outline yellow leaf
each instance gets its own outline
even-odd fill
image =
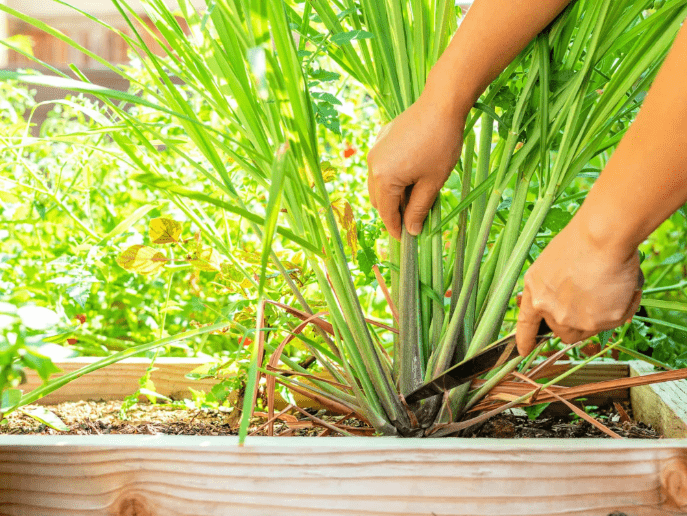
[[[161,217],[152,219],[149,224],[149,236],[152,243],[159,244],[165,244],[175,242],[177,242],[181,234],[182,228],[182,224],[171,219]]]
[[[332,202],[332,208],[337,219],[342,228],[344,235],[351,250],[354,257],[358,251],[357,227],[350,204],[344,199],[340,199]]]
[[[205,271],[221,271],[221,263],[219,253],[214,249],[210,247],[201,248],[200,245],[190,261],[194,268]]]
[[[335,179],[337,170],[329,161],[323,161],[320,165],[322,176],[325,183],[330,182]]]
[[[120,254],[116,261],[124,269],[146,275],[160,271],[164,267],[167,260],[163,253],[147,246],[139,245],[135,245],[128,248]]]

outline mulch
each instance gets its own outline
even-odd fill
[[[190,409],[171,404],[156,404],[140,403],[128,410],[126,419],[119,419],[121,401],[82,401],[63,403],[46,407],[60,417],[69,428],[69,432],[59,432],[18,411],[7,416],[8,424],[0,426],[0,434],[83,435],[120,434],[223,436],[237,435],[240,413],[237,409],[201,410]],[[478,427],[473,427],[464,432],[461,437],[514,438],[610,438],[588,422],[567,414],[545,413],[533,421],[519,411],[509,412],[493,417]],[[274,435],[321,436],[337,436],[341,434],[295,411],[284,416],[274,424]],[[658,439],[662,436],[645,424],[631,421],[617,413],[616,409],[612,407],[600,412],[603,423],[620,435],[627,438]],[[352,417],[338,416],[306,409],[312,415],[330,425],[338,425],[354,435],[373,435],[372,431],[361,421]],[[267,429],[262,427],[267,420],[266,414],[259,414],[251,420],[249,432],[255,435],[266,435]],[[624,408],[631,414],[628,406]]]

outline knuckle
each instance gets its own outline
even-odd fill
[[[534,310],[539,311],[544,311],[545,307],[545,303],[544,300],[538,297],[532,297],[531,300],[531,305]]]
[[[617,308],[613,309],[610,314],[610,318],[614,321],[622,321],[624,318],[624,316],[627,311],[630,307],[628,305],[627,309]]]

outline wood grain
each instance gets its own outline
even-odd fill
[[[671,468],[663,483],[675,486],[674,464],[684,464],[687,443],[680,441],[531,440],[513,441],[475,439],[407,440],[388,438],[249,438],[245,447],[239,447],[235,438],[164,436],[7,436],[0,443],[0,514],[8,516],[76,516],[80,515],[173,516],[179,515],[284,516],[494,515],[574,515],[605,516],[616,511],[631,516],[664,515],[671,506],[660,475],[668,464]]]
[[[39,401],[42,404],[54,404],[67,401],[96,400],[113,400],[122,399],[133,392],[139,387],[138,380],[144,373],[149,362],[146,358],[132,358],[123,361],[79,378]],[[212,379],[200,380],[188,380],[184,375],[207,361],[203,359],[177,358],[158,358],[155,365],[157,369],[152,376],[157,392],[169,397],[176,398],[190,397],[189,388],[209,391],[217,381]],[[564,380],[560,385],[573,386],[585,383],[628,377],[628,365],[623,363],[597,363],[583,368]],[[87,364],[93,363],[97,358],[80,357],[57,362],[56,365],[66,373],[77,369]],[[27,370],[27,383],[19,387],[26,393],[39,386],[42,382],[34,371]],[[612,396],[615,400],[628,399],[628,391],[624,390],[604,394],[602,397]],[[310,406],[305,400],[299,397],[299,404],[306,407]]]
[[[138,381],[145,372],[151,360],[144,358],[130,358],[122,361],[79,378],[40,400],[40,404],[54,404],[67,401],[112,400],[120,400],[136,391],[139,387]],[[154,365],[157,370],[153,372],[151,377],[159,394],[178,399],[190,396],[189,388],[209,391],[218,381],[213,379],[197,380],[186,379],[185,375],[208,361],[204,359],[182,358],[159,358]],[[64,372],[56,374],[53,378],[72,371],[98,360],[98,358],[82,357],[56,362],[56,366]],[[34,371],[26,370],[28,382],[19,387],[26,393],[41,385],[41,380]]]
[[[687,380],[668,382],[631,388],[630,393],[635,419],[647,423],[667,437],[674,438],[682,438],[687,437]],[[630,362],[630,376],[638,376],[654,372],[653,367],[643,362]]]

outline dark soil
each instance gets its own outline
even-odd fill
[[[137,404],[128,411],[126,420],[119,419],[120,402],[113,401],[105,402],[83,401],[65,403],[46,407],[60,417],[70,430],[66,432],[59,432],[18,411],[7,416],[8,424],[0,426],[0,434],[86,435],[101,434],[149,434],[216,436],[238,435],[239,411],[191,410],[168,404]],[[526,415],[519,415],[507,412],[493,417],[480,426],[469,429],[462,437],[517,438],[610,438],[585,420],[568,415],[544,414],[532,422]],[[285,416],[288,421],[275,421],[274,435],[293,435],[307,436],[328,435],[335,436],[342,435],[297,412]],[[603,423],[621,436],[629,438],[658,439],[662,437],[647,425],[630,421],[622,422],[619,414],[612,408],[597,412]],[[359,420],[309,410],[307,411],[330,425],[341,425],[347,431],[356,435],[373,435],[372,430]],[[266,429],[257,430],[268,420],[265,415],[252,418],[250,432],[258,430],[254,435],[266,435]]]
[[[507,412],[491,418],[478,428],[470,429],[462,437],[505,438],[612,438],[587,421],[567,415],[549,415],[545,413],[532,422],[526,415],[517,415]],[[622,421],[620,416],[614,408],[596,411],[596,419],[620,436],[627,438],[650,439],[661,439],[661,435],[644,423],[631,421]],[[631,414],[629,407],[625,407],[626,411]]]

